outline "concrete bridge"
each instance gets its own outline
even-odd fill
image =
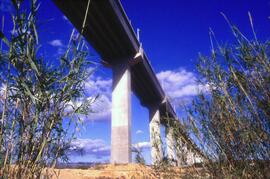
[[[112,107],[111,128],[111,163],[131,163],[131,91],[139,98],[142,105],[149,109],[149,123],[152,163],[155,164],[161,161],[163,157],[162,144],[160,134],[160,126],[163,125],[166,127],[166,133],[167,155],[170,160],[178,161],[177,165],[190,164],[194,163],[196,156],[201,153],[192,142],[188,138],[186,134],[182,131],[182,139],[175,138],[174,131],[172,127],[168,125],[169,121],[178,121],[177,117],[160,84],[147,57],[119,0],[91,0],[87,17],[86,25],[84,30],[83,35],[102,58],[102,63],[106,66],[111,68],[113,72]],[[53,0],[58,7],[78,30],[81,31],[82,26],[88,4],[88,0]],[[177,140],[181,147],[175,147]]]

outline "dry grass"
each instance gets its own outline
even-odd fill
[[[69,178],[74,179],[92,179],[105,178],[109,179],[111,178],[128,179],[145,178],[149,179],[160,178],[195,178],[204,178],[208,176],[202,175],[203,171],[201,168],[187,168],[171,167],[166,170],[161,170],[163,171],[153,169],[152,167],[139,164],[127,164],[121,165],[105,164],[103,165],[98,165],[94,167],[91,167],[87,169],[54,169],[49,171],[50,175],[52,173],[56,174],[51,178],[56,179],[65,179]]]

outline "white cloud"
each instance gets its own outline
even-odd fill
[[[110,99],[106,96],[105,95],[101,95],[92,105],[91,108],[92,112],[88,115],[87,119],[90,120],[110,120],[111,116],[111,103]]]
[[[99,76],[92,75],[85,84],[86,89],[89,94],[97,93],[101,93],[105,95],[106,96],[111,96],[111,92],[112,80],[110,79],[105,79]]]
[[[144,132],[142,130],[138,130],[137,129],[136,134],[142,134]]]
[[[110,79],[105,79],[99,76],[91,75],[86,81],[84,85],[85,86],[85,90],[86,96],[75,101],[70,101],[67,105],[65,111],[68,115],[72,110],[73,106],[78,107],[80,106],[87,101],[88,104],[90,104],[88,113],[87,115],[81,114],[77,115],[77,117],[86,122],[87,121],[95,121],[110,120],[111,118],[111,86],[112,80]],[[90,71],[94,69],[89,69]]]
[[[201,91],[203,92],[207,91],[207,85],[202,85],[198,84],[196,75],[192,72],[188,71],[184,69],[179,69],[175,70],[171,70],[163,71],[157,73],[157,77],[159,80],[165,92],[169,98],[175,105],[179,105],[179,101],[185,103],[190,102],[191,99]]]
[[[86,91],[87,95],[92,96],[99,95],[99,98],[92,104],[91,108],[92,112],[84,119],[89,120],[110,120],[111,112],[111,92],[112,80],[110,79],[105,79],[99,76],[93,76],[95,75],[91,76],[85,84]]]
[[[72,155],[91,155],[97,158],[108,157],[110,154],[110,150],[111,152],[110,146],[106,144],[104,140],[100,139],[83,139],[79,138],[73,141],[72,140],[69,150],[69,154]],[[140,150],[145,149],[147,149],[151,147],[150,142],[145,141],[143,142],[139,142],[135,144],[132,144],[132,148],[133,147]]]
[[[150,142],[149,142],[143,141],[145,142],[140,142],[135,144],[131,144],[133,145],[131,146],[137,149],[144,149],[152,147],[151,146]]]
[[[157,77],[159,80],[165,92],[171,101],[173,105],[177,106],[180,102],[183,103],[189,103],[194,96],[198,94],[199,90],[204,92],[207,91],[207,85],[201,85],[197,83],[197,78],[195,73],[188,71],[184,69],[177,69],[173,70],[162,71],[159,73],[157,73]],[[112,79],[106,79],[102,77],[98,76],[92,75],[85,84],[87,95],[91,96],[99,94],[100,96],[94,104],[93,104],[91,109],[95,112],[90,114],[84,119],[89,120],[110,120],[111,112],[111,97]],[[136,131],[137,135],[143,131]]]
[[[57,55],[64,55],[66,51],[64,50],[66,49],[62,48],[64,46],[60,46],[57,50]]]
[[[54,54],[57,58],[59,55],[64,55],[66,51],[66,47],[63,43],[62,40],[58,39],[54,39],[54,40],[48,42],[48,44],[56,48],[56,53]]]
[[[98,158],[111,155],[110,154],[110,147],[107,145],[106,144],[104,140],[100,139],[80,139],[80,138],[71,142],[71,145],[69,149],[71,155],[92,155]]]
[[[48,42],[51,46],[58,47],[63,47],[63,44],[61,40],[57,39],[53,40],[49,42]]]

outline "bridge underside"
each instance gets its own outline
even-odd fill
[[[161,160],[161,155],[159,150],[162,150],[161,145],[155,150],[153,141],[157,135],[160,136],[160,123],[164,123],[163,117],[168,117],[172,119],[177,119],[174,111],[170,103],[166,98],[165,94],[150,64],[148,59],[141,46],[126,14],[119,0],[91,0],[86,22],[86,26],[83,32],[83,35],[93,48],[98,52],[102,59],[102,63],[106,66],[112,68],[113,72],[112,116],[112,143],[111,162],[120,163],[126,163],[131,162],[130,152],[131,140],[130,127],[131,123],[130,104],[130,92],[133,91],[140,101],[142,105],[149,109],[150,133],[154,136],[150,137],[152,148],[152,155],[153,161]],[[78,1],[72,0],[53,0],[58,7],[78,30],[80,33],[85,15],[88,0],[82,0]],[[168,144],[174,145],[173,141]],[[173,137],[168,135],[168,139]],[[176,156],[172,154],[170,156]]]
[[[88,16],[87,15],[86,27],[83,34],[91,45],[100,55],[104,64],[110,67],[123,63],[131,63],[132,83],[132,90],[140,100],[143,105],[146,106],[153,103],[161,103],[165,96],[165,95],[159,84],[157,79],[144,53],[138,58],[134,59],[134,57],[139,51],[140,45],[128,19],[127,19],[119,0],[91,0]],[[80,32],[81,30],[83,21],[87,5],[87,1],[85,0],[78,1],[72,0],[56,0],[54,1],[65,15]]]

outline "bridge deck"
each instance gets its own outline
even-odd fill
[[[160,103],[165,99],[165,95],[144,51],[140,60],[134,61],[134,57],[140,48],[140,44],[125,12],[119,0],[91,0],[90,7],[83,35],[87,40],[99,54],[101,57],[103,62],[110,66],[113,65],[129,61],[128,63],[133,63],[131,68],[132,78],[132,90],[140,100],[142,105],[147,106],[156,103]],[[82,0],[78,1],[72,0],[53,0],[58,7],[78,30],[81,31],[87,5],[87,0]],[[171,117],[175,117],[174,111],[168,101],[166,101],[161,108],[161,113],[165,115],[168,113]]]

